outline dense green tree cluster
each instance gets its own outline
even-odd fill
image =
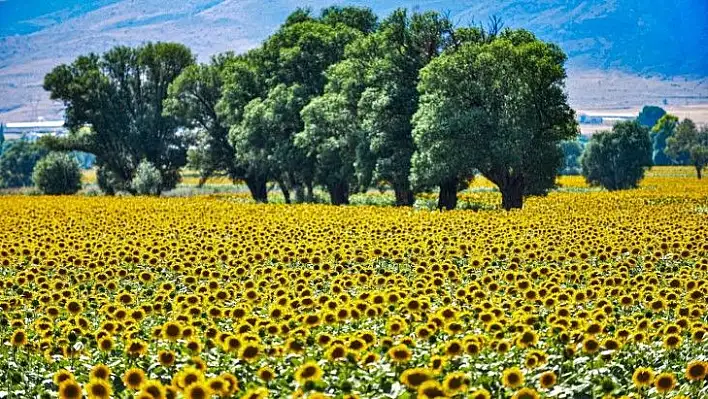
[[[202,182],[217,173],[246,183],[255,201],[267,202],[271,184],[280,187],[287,202],[312,202],[314,186],[325,187],[333,204],[347,204],[350,194],[375,186],[392,188],[398,205],[413,205],[415,192],[440,189],[439,208],[454,209],[457,193],[478,172],[500,186],[504,209],[521,208],[524,195],[545,194],[565,161],[560,142],[576,138],[577,126],[563,90],[565,54],[555,45],[543,42],[524,30],[456,26],[440,13],[397,10],[380,22],[369,8],[329,7],[316,14],[302,8],[289,16],[283,25],[260,46],[242,55],[221,54],[205,64],[195,64],[189,50],[177,44],[150,44],[134,49],[119,47],[101,56],[90,55],[56,68],[45,78],[45,87],[67,106],[67,124],[72,131],[68,138],[47,140],[52,149],[85,151],[96,155],[99,182],[106,191],[124,190],[137,192],[132,182],[141,163],[148,162],[160,172],[161,190],[172,188],[178,182],[178,169],[188,164],[199,171]]]
[[[24,138],[4,143],[4,149],[0,154],[0,188],[12,188],[23,187],[32,185],[32,173],[38,161],[47,154],[46,149],[39,145]]]
[[[667,143],[666,153],[677,162],[686,165],[692,165],[696,170],[698,180],[702,178],[702,171],[708,164],[708,126],[704,126],[698,129],[693,121],[689,119],[685,119],[678,124],[674,135],[668,138]]]
[[[582,172],[587,182],[592,185],[602,186],[609,190],[618,190],[635,188],[643,177],[646,168],[652,166],[652,145],[647,128],[643,126],[637,121],[626,121],[615,124],[611,131],[607,131],[596,133],[589,142],[582,157]]]

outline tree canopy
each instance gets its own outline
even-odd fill
[[[542,194],[554,185],[555,175],[562,161],[562,154],[558,146],[561,141],[573,138],[577,135],[577,125],[564,93],[565,55],[557,46],[539,41],[531,32],[506,30],[499,35],[476,43],[467,43],[435,59],[421,71],[419,90],[422,96],[420,106],[414,117],[414,140],[418,149],[413,158],[411,178],[416,185],[440,184],[440,208],[454,208],[457,189],[462,181],[469,179],[478,171],[499,187],[502,194],[502,206],[506,209],[521,208],[524,194]]]
[[[32,185],[32,173],[37,162],[48,153],[45,148],[23,138],[6,143],[4,151],[0,155],[0,188],[10,188],[23,187]]]
[[[656,106],[644,106],[640,112],[637,119],[640,125],[650,129],[656,125],[660,118],[666,114],[666,111],[660,107]]]
[[[610,191],[635,188],[643,177],[645,172],[645,168],[652,165],[651,155],[652,151],[652,146],[647,129],[635,121],[624,121],[614,125],[612,131],[599,132],[593,135],[586,148],[581,161],[584,177],[589,184],[604,187]]]
[[[671,165],[672,161],[665,152],[667,141],[674,133],[679,121],[678,117],[670,114],[664,114],[651,129],[650,136],[653,148],[652,157],[653,164],[658,166]]]
[[[699,130],[691,119],[684,119],[676,128],[674,135],[667,140],[667,144],[666,153],[678,162],[687,161],[684,163],[691,164],[696,170],[698,179],[702,179],[702,171],[708,164],[708,126],[703,126]]]
[[[103,187],[109,192],[120,190],[132,191],[130,183],[140,162],[145,159],[156,166],[161,173],[164,189],[174,188],[180,178],[179,169],[186,164],[187,144],[179,134],[177,118],[163,113],[163,101],[167,96],[169,86],[194,60],[190,50],[183,45],[172,43],[150,43],[136,48],[118,46],[100,56],[93,54],[78,57],[71,65],[61,65],[55,68],[45,77],[44,88],[49,91],[52,99],[62,101],[66,107],[66,125],[71,131],[69,137],[45,141],[52,149],[87,152],[96,155],[96,162],[104,175],[110,176],[111,187]],[[92,127],[88,131],[79,129],[86,125]]]

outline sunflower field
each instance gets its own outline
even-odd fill
[[[411,398],[535,399],[540,398],[708,398],[708,183],[666,169],[654,172],[637,191],[609,192],[584,187],[580,179],[566,178],[562,188],[543,198],[530,198],[521,211],[492,210],[435,212],[407,207],[250,204],[237,194],[180,198],[46,197],[10,196],[0,198],[0,397],[7,398]],[[474,203],[498,204],[500,195],[478,182],[463,198]]]

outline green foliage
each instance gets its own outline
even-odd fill
[[[581,171],[580,158],[583,152],[584,144],[579,140],[568,140],[561,142],[560,147],[563,153],[564,161],[561,168],[559,170],[559,175],[580,175]]]
[[[0,123],[0,155],[2,155],[4,148],[5,137],[4,134],[4,124]]]
[[[228,134],[230,125],[225,114],[218,112],[218,106],[221,99],[224,86],[224,71],[240,60],[233,56],[227,54],[220,56],[214,57],[210,64],[192,65],[186,68],[170,85],[167,98],[164,103],[164,113],[175,118],[181,126],[191,129],[194,133],[194,147],[188,151],[188,159],[190,166],[200,172],[201,184],[214,174],[224,172],[233,180],[245,178],[243,170],[235,162],[235,152],[228,140]]]
[[[22,139],[9,142],[4,145],[5,149],[0,156],[0,188],[10,188],[23,187],[32,185],[32,173],[38,161],[47,154],[46,149],[39,145],[22,138]]]
[[[650,136],[653,148],[652,156],[653,164],[658,166],[671,165],[672,161],[665,152],[667,144],[667,140],[673,135],[678,124],[678,117],[670,114],[664,114],[651,129]]]
[[[419,109],[414,117],[414,138],[417,149],[412,162],[411,180],[417,185],[439,184],[445,182],[452,188],[455,182],[469,178],[477,171],[496,184],[502,193],[502,205],[506,210],[521,207],[523,195],[542,194],[554,186],[554,176],[563,159],[558,146],[561,141],[577,137],[577,125],[564,93],[565,55],[557,46],[540,41],[527,31],[504,30],[499,36],[489,38],[479,43],[467,43],[435,59],[422,70],[418,88],[422,95]],[[443,207],[455,207],[453,201]]]
[[[645,168],[652,165],[651,153],[652,145],[646,128],[642,126],[636,121],[624,121],[616,124],[611,131],[600,132],[594,135],[586,147],[584,154],[581,160],[583,175],[588,183],[595,186],[602,186],[611,191],[624,189],[635,188],[644,175]]]
[[[66,124],[71,130],[69,137],[47,141],[52,149],[66,151],[82,151],[96,155],[96,164],[110,173],[116,186],[108,190],[130,189],[130,183],[141,160],[146,159],[157,167],[161,174],[164,188],[174,187],[179,179],[179,168],[186,164],[187,142],[178,132],[179,124],[177,118],[163,114],[163,101],[167,96],[168,87],[186,67],[193,64],[193,57],[189,49],[183,45],[170,43],[149,43],[136,48],[118,46],[100,56],[94,54],[78,57],[71,65],[59,65],[45,77],[44,86],[54,100],[61,100],[66,107]],[[80,128],[87,125],[92,129],[86,132]]]
[[[695,167],[698,179],[702,179],[702,171],[708,164],[708,127],[704,126],[699,130],[691,119],[684,119],[677,127],[674,135],[668,139],[666,153],[679,163],[683,160]]]
[[[246,55],[242,61],[224,70],[224,87],[218,109],[230,125],[229,142],[234,148],[236,164],[242,168],[254,196],[258,201],[266,201],[265,181],[277,181],[283,192],[286,202],[290,202],[290,190],[295,190],[297,201],[312,200],[317,154],[307,151],[305,145],[295,146],[295,136],[304,129],[301,112],[311,99],[323,93],[326,81],[325,70],[342,59],[346,45],[365,33],[358,29],[371,30],[375,25],[375,18],[369,10],[356,8],[334,8],[324,10],[321,18],[314,18],[308,10],[298,10],[288,18],[287,22],[259,48]]]
[[[637,119],[640,125],[650,129],[655,126],[659,119],[665,115],[666,111],[660,107],[656,106],[644,106],[640,112]]]
[[[320,19],[324,23],[334,26],[338,24],[342,24],[366,34],[374,32],[377,27],[377,17],[371,9],[362,7],[348,7],[332,6],[322,10]]]
[[[42,193],[48,195],[69,195],[74,194],[81,189],[81,170],[78,161],[73,157],[65,153],[52,152],[37,162],[32,175],[33,182]]]
[[[146,160],[143,160],[139,165],[131,182],[131,188],[139,195],[150,195],[159,196],[162,191],[162,179],[159,171],[156,167]]]

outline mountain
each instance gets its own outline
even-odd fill
[[[288,14],[301,5],[317,10],[332,4],[347,4],[372,7],[382,18],[398,7],[447,12],[458,25],[485,23],[492,14],[501,17],[506,26],[528,28],[545,40],[557,42],[569,56],[569,75],[568,88],[571,101],[575,107],[629,107],[651,102],[687,103],[708,102],[708,54],[703,46],[708,38],[708,3],[704,0],[610,0],[604,1],[558,0],[487,0],[463,1],[443,0],[393,1],[255,0],[0,0],[0,120],[61,117],[61,107],[49,101],[41,86],[44,74],[60,63],[70,62],[79,54],[104,51],[118,44],[135,45],[147,41],[176,41],[188,44],[203,62],[212,54],[229,50],[239,52],[256,46],[279,26]]]

